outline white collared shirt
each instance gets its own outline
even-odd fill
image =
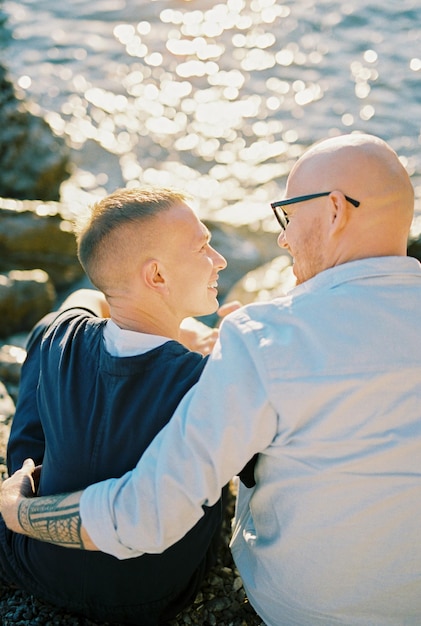
[[[119,357],[127,357],[145,353],[162,345],[171,339],[162,336],[154,335],[122,329],[110,318],[106,323],[104,329],[104,340],[106,349],[112,356]]]

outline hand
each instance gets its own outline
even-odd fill
[[[218,316],[222,319],[223,318],[232,312],[233,312],[241,308],[242,304],[238,301],[232,301],[222,305],[218,310],[217,312]]]
[[[22,498],[31,497],[35,495],[38,485],[41,466],[35,467],[34,463],[32,459],[26,459],[21,469],[16,471],[11,477],[5,480],[1,486],[0,495],[0,511],[5,522],[8,528],[16,532],[22,532],[22,528],[18,522],[18,509]]]
[[[181,324],[179,338],[181,343],[190,350],[193,351],[198,352],[205,356],[211,352],[219,335],[219,331],[210,327],[203,323],[193,318],[186,318]]]
[[[219,336],[219,332],[218,328],[212,328],[194,318],[186,318],[182,323],[180,327],[180,342],[190,350],[198,352],[205,356],[211,352]],[[230,313],[236,310],[242,306],[240,302],[236,301],[232,301],[223,305],[218,309],[217,314],[221,319]]]

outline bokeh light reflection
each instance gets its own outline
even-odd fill
[[[218,211],[232,201],[248,211],[250,198],[264,205],[282,188],[284,175],[293,159],[309,144],[323,136],[363,129],[391,139],[394,147],[408,155],[405,164],[421,194],[421,140],[418,85],[421,62],[419,47],[421,8],[411,0],[400,0],[399,7],[387,3],[373,13],[362,0],[332,0],[316,3],[312,0],[243,0],[176,2],[157,0],[143,3],[143,11],[133,10],[135,3],[106,3],[95,9],[79,0],[77,17],[73,15],[71,6],[58,7],[50,29],[45,28],[51,0],[42,2],[44,21],[39,21],[33,0],[7,0],[14,42],[19,51],[18,98],[29,97],[31,111],[44,114],[55,132],[65,138],[81,163],[87,157],[93,176],[74,176],[75,183],[93,191],[122,184],[134,185],[142,181],[181,185],[205,200],[208,209]],[[405,119],[398,120],[396,114],[402,100],[405,93]],[[6,62],[16,70],[15,57]],[[261,215],[269,215],[267,205]]]

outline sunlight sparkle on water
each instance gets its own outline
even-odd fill
[[[371,105],[366,105],[361,109],[360,114],[361,119],[366,121],[367,120],[371,119],[375,114],[375,108]]]
[[[410,62],[410,69],[414,71],[420,71],[421,69],[421,59],[419,58],[412,58]]]
[[[55,132],[64,137],[82,161],[86,154],[94,173],[92,178],[80,176],[78,182],[90,190],[103,186],[132,185],[144,181],[179,186],[205,200],[208,210],[218,210],[231,201],[235,205],[250,199],[263,204],[278,193],[291,162],[310,143],[324,136],[362,129],[382,135],[389,131],[398,150],[405,152],[412,146],[405,166],[415,177],[416,192],[421,194],[421,132],[419,123],[418,74],[421,70],[418,23],[413,20],[409,29],[406,14],[385,2],[374,18],[362,0],[301,0],[297,3],[278,0],[242,0],[144,3],[145,12],[132,12],[128,3],[101,3],[95,8],[80,3],[81,13],[73,18],[69,5],[59,10],[50,30],[33,18],[36,2],[7,0],[15,43],[21,42],[20,72],[16,81],[20,98],[35,93],[28,106],[35,113],[43,113]],[[395,112],[405,92],[405,133]],[[400,0],[407,10],[419,11],[415,2],[409,10],[409,0]]]

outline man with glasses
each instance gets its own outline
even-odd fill
[[[49,501],[22,497],[30,491],[23,481],[33,472],[30,460],[6,485],[3,495],[4,516],[14,530],[53,542],[54,515],[61,515],[63,527],[79,524],[77,533],[62,532],[75,548],[99,549],[123,558],[162,550],[202,516],[202,505],[215,503],[221,487],[256,453],[255,485],[240,485],[231,548],[252,605],[268,626],[417,625],[421,624],[421,549],[419,516],[421,497],[421,269],[418,261],[406,256],[407,240],[413,216],[414,194],[410,179],[395,152],[379,138],[361,133],[327,139],[309,149],[294,166],[287,181],[285,199],[272,205],[282,228],[278,243],[292,254],[297,285],[287,296],[245,307],[224,319],[218,341],[198,384],[192,389],[134,469],[118,480],[108,481]],[[168,483],[174,486],[171,500],[164,498]]]

